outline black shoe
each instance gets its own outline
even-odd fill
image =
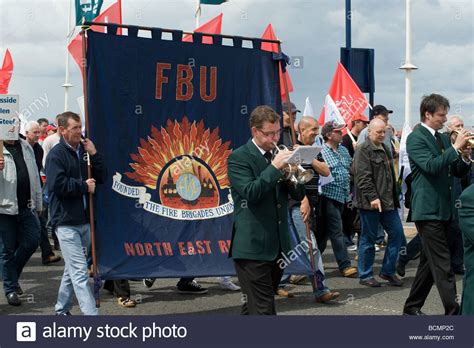
[[[379,277],[384,280],[388,281],[389,285],[399,287],[403,286],[403,282],[395,275],[390,275],[379,274]]]
[[[194,280],[185,284],[181,284],[177,286],[178,290],[179,293],[186,294],[205,294],[209,291],[205,288],[204,288],[199,284],[195,281]]]
[[[16,292],[12,292],[8,294],[7,293],[6,297],[9,305],[15,306],[19,306],[21,305],[21,301],[19,298],[17,293]]]
[[[405,308],[403,311],[403,315],[407,315],[420,316],[427,315],[420,310],[421,309],[413,308]]]
[[[405,275],[405,265],[398,263],[396,267],[396,271],[397,273],[400,277],[404,277]]]
[[[16,286],[16,287],[15,291],[18,296],[23,295],[24,292],[23,291],[19,284]]]
[[[381,287],[381,285],[378,281],[373,278],[369,278],[369,279],[362,280],[362,279],[358,282],[362,285],[370,287]]]
[[[72,314],[68,311],[65,313],[57,313],[54,315],[59,316],[71,316]]]
[[[144,278],[143,281],[143,285],[144,283],[145,287],[150,288],[152,287],[155,281],[155,278]]]

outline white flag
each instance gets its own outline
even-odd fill
[[[311,104],[309,100],[309,97],[307,97],[306,100],[305,108],[303,114],[303,116],[309,116],[314,117],[314,112]]]
[[[325,103],[325,118],[324,122],[326,123],[331,121],[335,121],[336,125],[341,126],[341,127],[346,125],[345,121],[331,96],[329,94],[326,96]]]
[[[402,136],[400,141],[399,160],[399,169],[404,168],[403,176],[403,180],[405,180],[406,176],[411,173],[411,170],[407,151],[406,144],[408,135],[412,132],[412,130],[410,126],[406,121],[405,123],[402,132]]]
[[[80,111],[80,115],[82,123],[82,133],[85,134],[85,100],[84,96],[81,96],[77,98],[77,102],[79,106]]]

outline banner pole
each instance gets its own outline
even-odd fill
[[[297,140],[295,131],[294,126],[295,119],[293,117],[293,112],[290,99],[287,81],[285,74],[285,73],[282,72],[285,71],[284,62],[280,61],[284,86],[285,94],[288,106],[288,111],[290,119],[290,126],[292,141],[293,145],[295,145]],[[281,43],[279,40],[278,45],[278,54],[282,54],[281,47]]]
[[[314,259],[313,245],[311,235],[311,230],[309,225],[309,221],[306,221],[305,225],[306,229],[306,236],[309,247],[308,249],[311,268],[312,273],[311,282],[312,280],[313,289],[317,289]],[[284,62],[280,61],[281,66],[285,92],[287,102],[288,106],[288,110],[290,118],[290,125],[292,140],[293,144],[296,144],[296,134],[294,129],[294,125],[295,119],[294,121],[291,103],[286,76],[283,72],[283,67]],[[282,52],[281,47],[281,43],[279,40],[278,45],[278,53],[281,54]]]
[[[117,27],[117,28],[134,29],[138,28],[140,30],[147,31],[151,31],[157,28],[152,27],[144,26],[138,26],[114,23],[113,25]],[[82,25],[87,27],[92,26],[106,26],[111,23],[97,22],[91,22],[85,21]],[[279,40],[257,38],[262,42],[266,42],[276,44],[280,44],[283,42]],[[237,36],[222,34],[218,34],[218,36],[224,38],[229,39],[233,39]],[[238,38],[243,40],[252,41],[256,39],[252,37],[248,37],[238,36]],[[162,32],[172,33],[177,31],[170,29],[164,28],[160,28]],[[192,35],[195,33],[192,31],[181,31],[185,35]],[[213,36],[217,34],[210,34],[206,33],[205,36]]]
[[[85,123],[86,137],[88,137],[90,133],[89,122],[88,103],[87,82],[86,65],[87,67],[86,52],[86,31],[89,27],[84,25],[81,27],[82,43],[82,63],[83,83],[84,105],[84,113]],[[93,272],[94,282],[96,282],[98,276],[97,261],[96,253],[95,232],[95,227],[94,206],[93,193],[89,193],[88,195],[90,223],[91,249],[92,258],[93,266]],[[87,171],[88,179],[92,178],[92,170],[91,166],[90,157],[87,152]],[[100,299],[98,291],[95,299],[96,303],[96,308],[100,308]]]

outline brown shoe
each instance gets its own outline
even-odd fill
[[[326,303],[336,299],[340,296],[340,293],[335,291],[334,292],[330,291],[332,292],[325,293],[325,294],[321,296],[316,298],[316,303]]]
[[[356,267],[348,267],[341,271],[340,270],[341,275],[345,277],[354,278],[357,276],[357,272],[358,272]]]
[[[282,288],[278,288],[276,292],[277,295],[281,297],[292,298],[294,297],[294,294]]]
[[[403,282],[395,275],[389,275],[379,274],[379,277],[384,280],[388,281],[388,284],[392,286],[400,287],[403,286]]]
[[[128,297],[120,297],[116,300],[118,301],[118,305],[125,308],[132,308],[136,307],[136,301]]]
[[[61,257],[53,254],[43,259],[42,260],[42,264],[45,265],[52,263],[53,263],[57,262],[61,260]]]
[[[296,285],[302,285],[307,284],[309,283],[309,279],[308,276],[304,275],[291,275],[291,276],[289,280],[290,283]]]

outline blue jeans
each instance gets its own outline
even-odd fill
[[[374,245],[376,241],[379,223],[383,226],[388,235],[388,241],[380,273],[381,274],[390,276],[395,274],[396,263],[401,246],[406,243],[404,235],[403,228],[400,218],[396,209],[384,211],[381,213],[377,211],[360,209],[360,213],[362,225],[362,232],[360,237],[358,266],[359,276],[361,280],[373,278],[373,266],[375,255],[375,249]]]
[[[313,261],[314,269],[314,276],[315,282],[312,282],[313,287],[313,291],[316,298],[321,296],[327,293],[331,290],[326,286],[324,268],[320,252],[319,251],[317,243],[312,233],[311,234],[311,242],[313,251],[312,260],[310,260],[310,265]],[[306,232],[306,226],[303,219],[299,206],[296,206],[291,209],[291,213],[290,222],[292,222],[297,234],[300,243],[305,241],[309,244]],[[309,253],[308,255],[307,255],[309,260]]]
[[[4,290],[6,295],[16,290],[20,276],[24,267],[39,245],[40,237],[40,223],[36,211],[29,208],[19,208],[19,215],[12,215],[0,214],[0,234],[3,241],[2,255],[3,267]]]
[[[75,226],[57,226],[57,234],[60,244],[62,253],[65,263],[65,267],[58,294],[57,302],[55,306],[55,312],[58,314],[65,314],[72,308],[73,302],[73,293],[75,293],[77,299],[81,310],[85,315],[98,315],[98,310],[95,306],[95,299],[88,283],[89,277],[87,267],[87,258],[90,248],[90,224],[86,224]]]
[[[384,242],[385,238],[385,234],[383,226],[380,223],[378,226],[377,234],[375,242],[377,244],[382,244]]]
[[[351,262],[347,250],[344,239],[342,217],[344,206],[344,204],[321,195],[322,213],[322,220],[324,221],[323,228],[318,230],[317,238],[320,252],[323,253],[326,247],[328,238],[330,238],[334,254],[340,271],[342,271],[351,266]]]

